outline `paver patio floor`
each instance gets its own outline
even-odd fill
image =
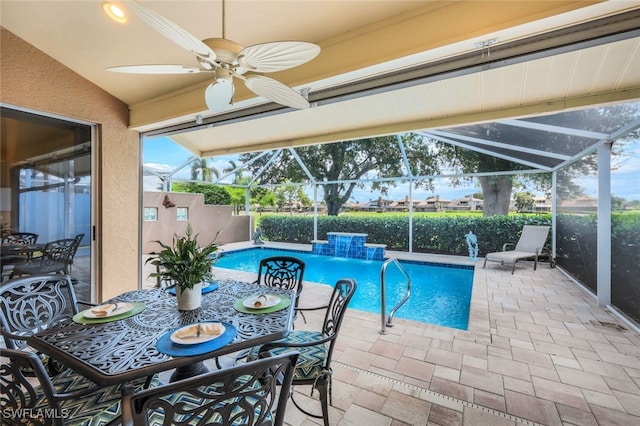
[[[493,263],[482,269],[482,259],[476,263],[469,327],[464,331],[396,318],[386,334],[380,334],[381,322],[380,315],[348,309],[334,354],[333,371],[333,405],[330,409],[331,425],[517,425],[640,425],[640,334],[605,308],[597,306],[596,300],[560,271],[542,263],[535,272],[530,263],[519,264],[512,276],[509,268]],[[318,306],[328,299],[332,287],[323,284],[306,283],[301,296],[301,306]],[[287,408],[286,425],[308,425],[323,424],[321,420],[305,416],[290,403]],[[296,401],[319,413],[318,392],[311,397],[309,385],[295,388]],[[324,312],[306,313],[307,323],[299,316],[295,329],[320,329]],[[215,268],[216,278],[256,279],[254,274]],[[388,252],[387,256],[411,257],[442,262],[444,257]],[[452,262],[469,262],[462,258],[452,258]],[[249,244],[227,246],[227,250]],[[288,247],[282,244],[267,243],[272,246]]]
[[[481,260],[476,263],[469,329],[464,331],[396,318],[386,334],[380,334],[380,315],[349,309],[339,336],[333,363],[333,405],[330,409],[331,425],[507,425],[511,424],[578,425],[640,425],[640,335],[603,307],[598,307],[595,299],[560,271],[542,263],[536,272],[528,262],[518,266],[512,276],[509,268],[490,263],[484,270]],[[301,306],[317,306],[329,296],[332,287],[308,283],[302,293]],[[289,404],[285,423],[292,425],[322,424],[321,420],[308,417]],[[296,400],[318,412],[317,392],[310,398],[310,386],[296,388]],[[295,329],[319,329],[324,312],[306,313],[307,325],[298,317]],[[215,268],[218,275],[242,277],[242,273]],[[429,261],[434,256],[412,255]],[[387,252],[387,256],[407,254]]]

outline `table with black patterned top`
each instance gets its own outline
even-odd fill
[[[131,291],[116,297],[107,302],[137,302],[145,304],[145,309],[133,316],[115,321],[92,324],[81,324],[69,319],[50,329],[37,333],[28,339],[28,345],[54,358],[100,385],[112,385],[176,368],[182,378],[204,371],[202,361],[273,341],[286,337],[292,327],[294,303],[279,311],[261,314],[243,313],[233,307],[238,300],[265,291],[265,286],[230,280],[221,280],[217,290],[202,295],[202,307],[192,311],[178,311],[176,297],[161,289]],[[237,329],[237,336],[232,342],[211,352],[193,356],[170,356],[158,351],[156,344],[162,335],[181,326],[205,321],[219,321],[229,323]],[[270,288],[267,292],[294,300],[296,291]]]

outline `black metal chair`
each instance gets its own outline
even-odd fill
[[[306,322],[303,314],[298,310],[299,298],[303,288],[303,278],[306,265],[303,261],[297,258],[288,256],[275,256],[262,259],[259,265],[257,280],[254,282],[257,284],[273,287],[296,290],[296,294],[295,305],[296,313],[300,312]]]
[[[295,351],[284,355],[271,357],[200,375],[135,393],[125,388],[122,410],[122,426],[135,426],[187,424],[231,426],[260,425],[282,425],[294,369],[298,356]],[[279,395],[277,391],[277,384],[281,386]]]
[[[74,237],[74,242],[73,246],[71,250],[70,256],[68,260],[68,268],[67,273],[70,273],[77,251],[85,235],[84,233],[80,233]]]
[[[292,398],[294,405],[307,415],[317,418],[323,418],[325,426],[329,425],[328,406],[331,402],[331,381],[332,371],[331,366],[332,354],[341,325],[348,305],[356,290],[357,285],[354,279],[341,279],[336,283],[330,300],[327,306],[322,331],[302,331],[294,330],[284,339],[252,349],[247,361],[280,354],[293,350],[300,352],[294,373],[292,385],[310,385],[319,391],[322,415],[313,414],[304,409]]]
[[[56,274],[68,274],[69,270],[69,266],[73,261],[73,257],[77,249],[75,237],[70,239],[62,239],[53,241],[46,243],[41,256],[28,263],[15,266],[10,275],[10,279],[16,276],[29,275]]]
[[[69,276],[51,275],[42,275],[16,278],[8,281],[0,286],[0,317],[1,333],[8,349],[29,350],[26,340],[31,335],[54,326],[64,320],[72,317],[79,312],[77,299]],[[42,354],[38,354],[51,375],[56,375],[62,370],[61,366]]]
[[[120,386],[99,387],[82,376],[67,370],[52,378],[47,373],[41,361],[34,353],[12,349],[4,349],[1,355],[9,361],[0,365],[0,382],[1,388],[0,407],[3,425],[50,425],[61,426],[117,424],[120,417],[122,393]],[[145,381],[141,379],[128,385],[137,390],[141,390]],[[154,386],[160,384],[155,378]]]
[[[0,262],[3,271],[6,266],[13,266],[29,262],[32,258],[33,252],[30,250],[24,251],[20,249],[21,245],[26,247],[35,245],[39,234],[27,232],[12,232],[2,237],[3,253]],[[10,254],[4,253],[6,246],[16,248]]]

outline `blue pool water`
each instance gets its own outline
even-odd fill
[[[473,280],[473,268],[466,266],[411,262],[401,261],[403,267],[412,279],[411,298],[396,312],[395,317],[408,319],[465,330],[467,330]],[[349,306],[351,308],[380,314],[380,273],[383,261],[362,260],[315,255],[308,252],[262,248],[252,248],[223,253],[214,266],[218,267],[257,273],[259,262],[262,258],[279,255],[290,255],[302,259],[306,264],[304,276],[305,281],[324,283],[333,286],[340,278],[355,278],[358,286],[356,293]],[[387,297],[387,314],[404,296],[406,288],[404,277],[394,265],[389,265],[387,269],[386,287]]]

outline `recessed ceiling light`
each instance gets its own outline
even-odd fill
[[[120,5],[116,3],[108,2],[103,2],[102,5],[103,9],[108,16],[115,21],[119,23],[124,23],[128,20],[124,8]]]

